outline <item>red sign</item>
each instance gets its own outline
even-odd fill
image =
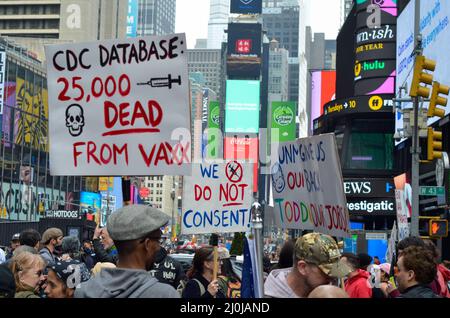
[[[236,52],[239,53],[244,54],[248,54],[251,52],[252,46],[252,40],[250,39],[240,39],[236,41]]]
[[[225,155],[225,159],[246,160],[254,163],[253,176],[253,191],[257,193],[258,187],[258,160],[259,156],[258,149],[258,138],[247,138],[229,137],[225,137],[224,148]]]
[[[150,194],[150,190],[148,188],[144,187],[142,187],[141,189],[140,187],[139,194],[141,198],[148,198],[149,194]]]

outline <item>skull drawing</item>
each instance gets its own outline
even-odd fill
[[[84,125],[85,125],[84,118],[83,108],[80,105],[76,104],[71,104],[66,110],[66,126],[69,130],[69,132],[73,137],[77,137],[81,135],[82,134]]]

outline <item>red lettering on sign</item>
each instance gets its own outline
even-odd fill
[[[90,141],[88,142],[78,142],[73,144],[73,152],[74,166],[77,167],[78,165],[78,159],[81,155],[85,154],[85,159],[89,165],[92,161],[101,167],[102,163],[106,165],[111,163],[112,160],[116,166],[118,162],[118,157],[121,156],[127,165],[129,161],[128,152],[128,144],[124,144],[121,148],[115,144],[112,144],[112,146],[108,144],[103,144],[98,148],[95,142]],[[85,151],[79,150],[83,146]]]

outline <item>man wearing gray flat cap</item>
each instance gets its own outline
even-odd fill
[[[170,218],[159,210],[145,205],[128,205],[118,210],[109,217],[107,224],[107,231],[113,240],[118,252],[117,268],[105,268],[96,276],[79,287],[75,292],[75,298],[180,298],[179,294],[172,286],[161,283],[148,272],[152,267],[156,255],[160,248],[161,234],[160,228],[167,224]]]

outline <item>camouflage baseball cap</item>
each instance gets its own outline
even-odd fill
[[[298,239],[295,245],[295,255],[297,259],[306,261],[305,262],[317,265],[327,276],[335,278],[341,278],[347,276],[352,270],[340,260],[341,254],[338,245],[332,237],[328,235],[317,233],[309,233]]]

